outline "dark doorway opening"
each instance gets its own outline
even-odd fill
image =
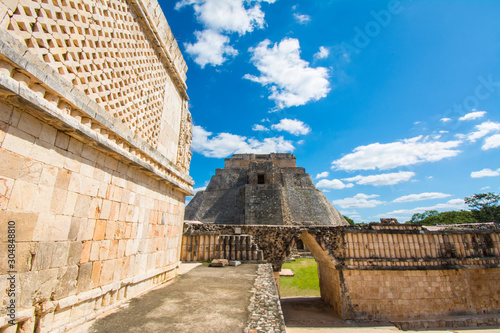
[[[260,184],[265,184],[265,175],[263,174],[258,174],[257,177],[257,183]]]

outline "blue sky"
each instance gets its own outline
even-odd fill
[[[190,173],[196,183],[195,189],[203,189],[217,168],[224,168],[224,159],[235,153],[291,152],[317,185],[342,213],[359,222],[378,221],[380,217],[396,217],[401,222],[408,220],[413,213],[433,209],[440,211],[466,209],[462,198],[477,193],[500,192],[500,12],[500,1],[387,1],[199,0],[159,1],[189,67],[187,84],[194,124],[193,153]]]

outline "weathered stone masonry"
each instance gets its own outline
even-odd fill
[[[496,228],[486,229],[431,231],[416,226],[374,224],[369,226],[335,227],[250,226],[199,224],[190,224],[185,226],[184,238],[193,238],[190,244],[201,244],[200,237],[224,235],[249,235],[262,252],[264,259],[273,264],[275,272],[279,271],[294,241],[300,237],[317,261],[320,280],[321,296],[343,319],[383,319],[422,318],[459,315],[500,314],[500,230]],[[193,246],[189,249],[183,246],[183,251],[206,251],[206,248]],[[214,250],[217,255],[217,242]]]
[[[187,105],[185,74],[187,68],[157,1],[124,1],[0,0],[0,330],[7,332],[24,331],[59,332],[80,324],[140,293],[173,277],[179,262],[185,195],[192,194],[192,180],[189,176],[191,133],[191,118]],[[7,285],[7,221],[14,221],[16,226],[16,325],[9,325],[5,306],[10,300],[5,292]]]

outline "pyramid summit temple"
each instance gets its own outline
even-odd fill
[[[256,225],[313,225],[336,226],[349,225],[344,218],[320,190],[316,189],[310,175],[306,173],[304,168],[296,167],[296,159],[294,155],[287,153],[273,153],[269,154],[236,154],[225,160],[225,169],[216,169],[216,173],[211,179],[206,189],[197,193],[185,209],[185,220],[219,224]]]

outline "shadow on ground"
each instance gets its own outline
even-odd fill
[[[390,326],[394,327],[394,325],[387,321],[374,321],[344,320],[338,317],[333,308],[327,304],[319,297],[290,297],[281,299],[281,304],[285,320],[286,327],[326,327],[330,328],[335,327],[385,327]]]

